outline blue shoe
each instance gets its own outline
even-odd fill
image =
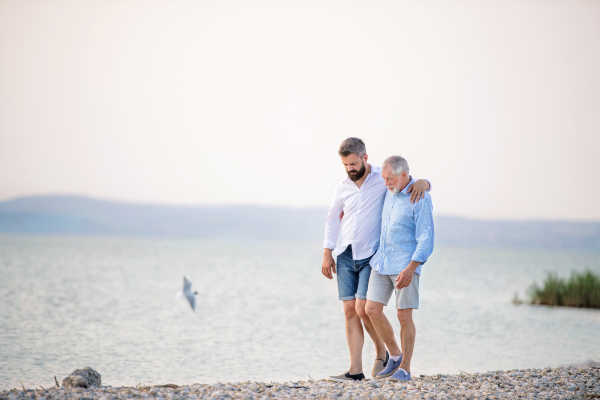
[[[398,369],[395,374],[386,379],[389,381],[409,381],[413,379],[411,379],[411,375],[410,373],[406,374],[404,370],[400,369]]]
[[[376,379],[380,379],[388,377],[395,373],[399,367],[401,363],[402,359],[402,354],[397,362],[392,359],[390,357],[384,369],[380,372],[379,372],[375,378]]]

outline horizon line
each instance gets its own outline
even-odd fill
[[[193,204],[175,203],[146,202],[137,200],[118,200],[81,194],[34,194],[30,195],[13,196],[5,199],[0,198],[0,204],[23,199],[42,198],[77,198],[110,203],[134,206],[172,207],[189,208],[223,208],[250,207],[268,209],[307,210],[327,210],[328,206],[303,206],[264,204],[250,203],[231,203],[225,204],[197,203]],[[470,217],[453,214],[436,214],[439,216],[447,218],[453,218],[481,222],[534,222],[563,223],[580,223],[599,224],[600,220],[586,219],[544,219],[540,218],[520,219],[507,218],[501,219],[487,219]]]

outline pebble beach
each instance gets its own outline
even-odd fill
[[[50,388],[22,388],[0,391],[0,400],[56,400],[69,399],[92,400],[119,400],[145,398],[171,400],[206,399],[269,399],[273,398],[290,399],[489,399],[509,399],[524,398],[547,399],[581,399],[600,398],[600,367],[592,366],[587,368],[569,367],[503,371],[470,374],[444,375],[440,374],[414,377],[410,382],[391,382],[384,380],[367,380],[359,382],[334,383],[323,380],[315,380],[279,383],[271,382],[244,382],[179,385],[170,384],[150,386],[123,387],[101,386],[93,389],[56,387]]]

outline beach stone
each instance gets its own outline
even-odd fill
[[[67,388],[74,388],[78,387],[85,388],[97,388],[101,386],[101,375],[96,371],[90,367],[85,367],[82,369],[78,369],[73,372],[67,377],[62,381],[62,387]]]
[[[589,398],[600,394],[600,369],[592,366],[587,368],[577,368],[559,367],[545,373],[541,369],[515,370],[503,372],[494,371],[489,377],[484,374],[428,376],[424,378],[417,378],[409,382],[366,381],[337,383],[324,381],[305,381],[278,383],[251,383],[253,382],[184,385],[175,390],[170,386],[166,387],[155,386],[138,388],[102,386],[97,388],[67,387],[44,389],[28,389],[24,391],[19,388],[4,391],[0,390],[0,400],[105,400],[199,400],[204,399],[227,400],[308,400],[344,400],[348,399],[365,400],[383,399],[388,400],[404,399],[408,400],[443,399],[453,400],[538,399],[564,400]],[[74,373],[71,379],[75,383],[80,381],[81,376]]]

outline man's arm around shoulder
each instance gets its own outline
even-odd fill
[[[419,202],[419,200],[423,199],[426,192],[431,191],[431,182],[426,179],[419,179],[412,185],[408,188],[407,193],[411,193],[411,200],[410,198],[411,203],[415,203],[415,201]]]

